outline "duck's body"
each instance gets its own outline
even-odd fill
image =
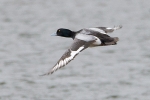
[[[45,75],[51,74],[57,70],[58,69],[65,66],[67,64],[72,60],[73,60],[75,56],[85,49],[89,47],[103,46],[112,45],[116,45],[118,40],[120,39],[117,37],[111,37],[106,33],[110,33],[121,28],[122,28],[122,26],[118,26],[118,27],[111,28],[105,27],[87,28],[85,28],[80,30],[76,32],[72,31],[68,29],[64,29],[62,28],[58,29],[56,34],[54,35],[59,36],[65,37],[72,38],[74,41],[70,48],[67,50],[56,64],[48,73],[44,74]]]
[[[87,28],[80,30],[80,32],[76,35],[80,34],[79,35],[83,34],[86,35],[90,35],[92,37],[93,35],[95,39],[95,43],[94,41],[90,46],[90,47],[97,46],[102,46],[111,45],[115,45],[117,43],[118,39],[117,37],[113,37],[113,38],[107,35],[108,32],[112,32],[116,29],[109,29],[111,28],[107,29],[106,27],[99,27],[95,28]],[[85,39],[85,36],[82,38]]]

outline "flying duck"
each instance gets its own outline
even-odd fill
[[[105,27],[86,28],[84,28],[80,30],[75,32],[76,31],[70,31],[72,30],[62,28],[58,29],[56,33],[52,35],[56,36],[60,36],[63,37],[72,38],[73,40],[73,42],[69,49],[65,52],[55,65],[46,73],[41,76],[46,75],[48,75],[53,73],[57,70],[66,65],[77,56],[80,52],[89,47],[104,46],[112,45],[116,45],[118,40],[120,39],[117,37],[111,37],[106,33],[110,33],[114,31],[115,30],[121,29],[123,27],[120,25],[118,26],[113,28]]]

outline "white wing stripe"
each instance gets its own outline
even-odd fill
[[[53,69],[53,71],[55,71],[59,68],[64,66],[65,65],[70,61],[83,49],[84,49],[84,46],[81,47],[76,51],[69,50],[71,51],[71,55],[70,53],[71,56],[67,58],[63,59],[65,60],[60,60]]]
[[[61,66],[61,60],[59,63],[59,66]]]
[[[58,65],[57,63],[57,65],[51,70],[56,70]]]
[[[62,62],[61,60],[61,66],[65,65],[64,64],[63,60]]]
[[[107,27],[106,29],[113,29],[108,27]]]
[[[66,60],[64,58],[64,63],[66,66]]]
[[[84,45],[82,46],[76,51],[69,50],[71,51],[69,52],[71,52],[69,57],[66,58],[59,61],[51,70],[51,71],[46,74],[42,74],[45,75],[52,74],[54,72],[58,69],[64,66],[70,62],[72,60],[73,60],[74,57],[80,52],[84,49]]]

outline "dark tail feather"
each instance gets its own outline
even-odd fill
[[[119,38],[118,37],[114,37],[114,42],[118,42],[119,40]]]
[[[111,41],[105,41],[104,44],[107,45],[114,45],[118,43],[116,42],[120,40],[119,39],[118,37],[115,37],[111,38]]]

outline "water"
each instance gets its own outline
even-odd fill
[[[64,1],[56,0],[0,0],[0,100],[150,100],[150,54],[149,52],[150,48],[149,43],[150,45],[150,9],[149,5],[150,1],[136,0],[127,0],[103,1],[97,0],[93,1],[89,0],[66,0]],[[124,25],[122,29],[114,32],[111,36],[116,36],[120,38],[120,40],[116,46],[99,47],[95,48],[90,48],[81,53],[70,63],[66,67],[59,70],[50,76],[39,77],[41,76],[38,76],[48,71],[57,61],[60,57],[71,44],[73,40],[64,38],[50,36],[50,34],[54,33],[57,29],[62,27],[74,30],[78,30],[85,27],[104,26],[112,27],[119,24]]]

